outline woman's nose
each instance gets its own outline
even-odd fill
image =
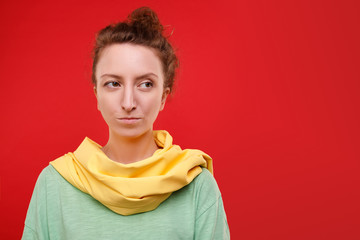
[[[136,103],[134,95],[134,89],[129,86],[130,87],[125,87],[123,93],[121,105],[124,110],[128,112],[132,111],[132,110],[136,109]]]

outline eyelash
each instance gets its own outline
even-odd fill
[[[140,83],[139,87],[140,86],[141,88],[141,85],[145,84],[149,84],[151,85],[144,88],[149,88],[153,87],[153,83],[151,81],[148,81]]]
[[[109,81],[111,82],[107,82],[103,85],[106,86],[108,86],[113,88],[118,87],[121,85],[116,81]],[[114,84],[117,84],[117,86],[114,86]]]
[[[116,81],[110,81],[108,82],[107,82],[103,85],[106,86],[113,88],[120,87],[120,83]],[[149,81],[145,81],[147,82],[143,82],[139,84],[139,88],[140,87],[142,88],[141,86],[145,84],[147,85],[144,88],[149,88],[153,87],[153,82]],[[149,85],[151,86],[148,86]]]

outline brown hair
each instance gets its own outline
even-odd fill
[[[158,18],[156,13],[148,7],[142,7],[135,10],[129,15],[125,21],[110,25],[99,31],[97,35],[95,45],[93,51],[92,82],[96,87],[96,67],[103,49],[110,45],[118,43],[131,43],[149,47],[156,50],[162,63],[164,76],[164,88],[168,88],[172,91],[175,75],[175,71],[179,64],[178,59],[173,48],[169,42],[168,38],[163,35],[164,29]]]

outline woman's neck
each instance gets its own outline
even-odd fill
[[[154,140],[152,131],[150,131],[136,138],[128,138],[120,137],[110,132],[109,135],[109,139],[106,145],[101,150],[112,160],[120,163],[127,164],[143,160],[153,155],[153,154],[158,148]]]

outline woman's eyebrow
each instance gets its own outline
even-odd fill
[[[157,78],[159,77],[155,74],[150,72],[150,73],[143,74],[137,77],[136,76],[136,80],[145,79],[143,78],[153,77]],[[102,74],[100,77],[100,78],[109,77],[118,79],[122,79],[124,77],[115,74],[111,74],[105,73],[106,74]]]
[[[122,77],[118,75],[114,74],[108,74],[106,73],[102,75],[101,74],[100,78],[109,77],[119,79],[123,78]]]
[[[151,73],[148,73],[141,75],[137,77],[136,76],[136,80],[138,80],[150,77],[155,77],[157,80],[158,76],[156,74],[149,72]]]

